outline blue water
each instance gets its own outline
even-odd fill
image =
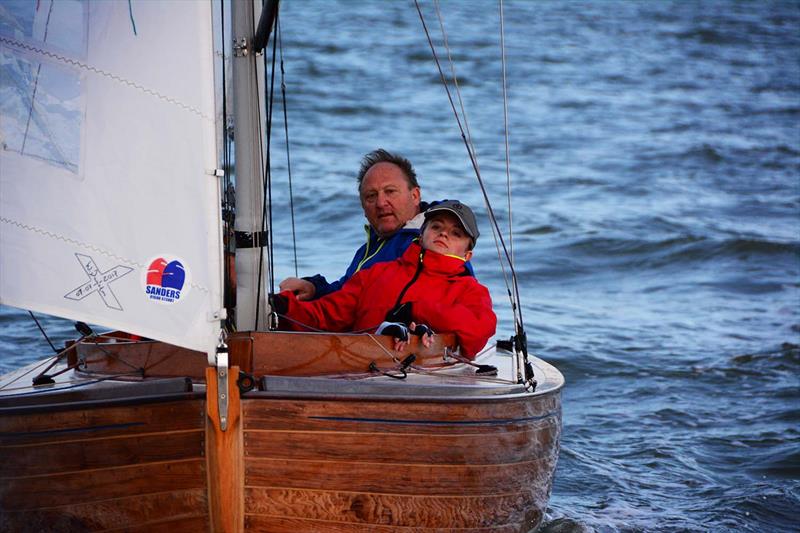
[[[526,326],[535,352],[558,366],[566,376],[562,451],[547,518],[550,530],[614,532],[732,531],[765,532],[800,530],[800,162],[800,2],[534,2],[506,1],[505,17],[514,251]],[[361,155],[379,146],[405,153],[416,166],[426,199],[457,198],[479,207],[483,201],[412,2],[318,2],[285,2],[282,23],[299,274],[340,275],[364,234],[354,178]],[[498,8],[491,2],[442,2],[440,7],[482,175],[502,227],[508,228]],[[277,280],[294,272],[281,113],[273,142]],[[5,369],[48,353],[26,314],[3,307],[0,311],[0,345]],[[479,278],[492,289],[503,338],[511,334],[511,315],[484,207],[478,208],[482,235],[473,261]],[[49,318],[45,326],[59,341],[72,336],[67,323]],[[433,3],[422,6],[437,45],[442,44]]]

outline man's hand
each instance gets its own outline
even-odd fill
[[[279,287],[281,291],[289,291],[293,292],[299,301],[306,301],[312,299],[316,290],[314,285],[310,282],[299,278],[289,277],[280,282]]]

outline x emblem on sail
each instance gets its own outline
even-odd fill
[[[97,291],[107,307],[121,311],[124,310],[116,296],[111,289],[109,285],[113,282],[130,273],[133,269],[122,265],[118,265],[102,273],[92,257],[77,253],[75,255],[90,280],[65,295],[65,298],[73,300],[82,300]]]

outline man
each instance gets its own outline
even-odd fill
[[[419,236],[419,229],[423,221],[421,213],[428,205],[421,201],[421,193],[414,169],[406,158],[378,148],[364,156],[358,176],[359,191],[362,207],[369,224],[365,228],[368,240],[356,252],[344,276],[333,282],[329,282],[321,275],[302,278],[287,278],[279,284],[281,291],[293,291],[299,301],[316,299],[340,289],[345,282],[357,272],[380,262],[391,261],[400,257],[414,239]]]
[[[466,357],[473,359],[495,332],[496,322],[489,291],[471,275],[466,267],[479,234],[474,214],[468,206],[456,200],[442,202],[427,210],[420,240],[409,245],[408,249],[396,261],[384,262],[357,273],[339,290],[313,302],[300,302],[292,292],[286,291],[270,297],[274,309],[281,316],[289,318],[284,327],[295,330],[370,331],[395,336],[395,349],[402,349],[410,332],[423,335],[423,345],[431,331],[452,332]]]

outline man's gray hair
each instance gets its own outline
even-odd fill
[[[399,167],[405,176],[409,185],[409,189],[419,187],[417,180],[416,174],[410,161],[404,157],[380,148],[365,155],[362,160],[360,169],[357,178],[359,190],[366,173],[373,166],[378,163],[384,162],[391,163]]]

